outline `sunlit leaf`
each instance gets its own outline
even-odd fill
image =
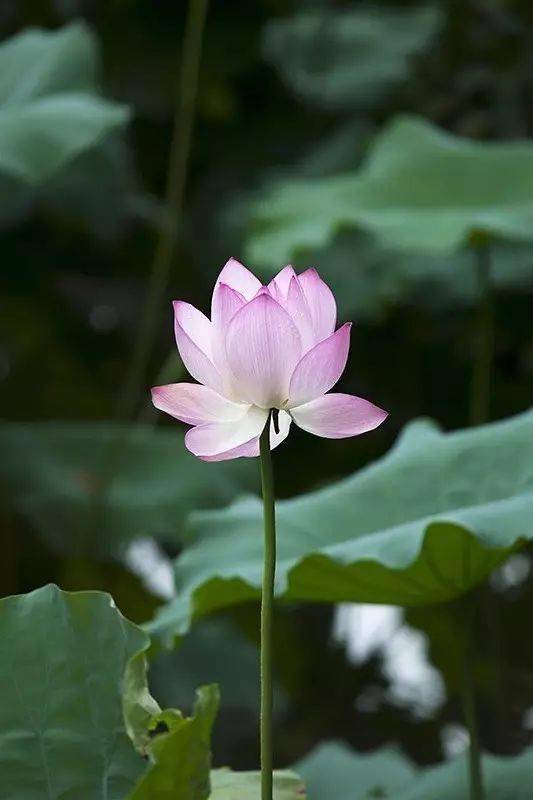
[[[390,454],[350,477],[313,493],[277,503],[278,550],[276,592],[280,599],[320,602],[348,601],[418,605],[451,600],[483,581],[514,549],[531,536],[531,515],[533,508],[533,411],[508,420],[454,433],[441,433],[433,423],[421,421],[409,425]],[[151,629],[167,638],[185,631],[193,619],[217,608],[259,597],[262,568],[262,518],[260,501],[251,497],[219,512],[195,513],[191,520],[191,536],[182,555],[175,562],[179,596],[161,611]]]
[[[194,508],[223,506],[238,494],[253,488],[257,481],[257,465],[248,458],[215,465],[201,462],[185,450],[182,432],[176,427],[156,429],[141,425],[134,428],[110,423],[4,423],[0,428],[0,478],[15,509],[56,547],[67,552],[81,550],[106,554],[115,553],[132,538],[149,535],[177,543],[182,536],[185,515]]]
[[[276,66],[288,87],[304,100],[317,107],[335,111],[372,107],[382,101],[387,92],[407,78],[410,70],[412,58],[428,46],[438,27],[440,16],[436,7],[430,4],[411,8],[392,7],[373,5],[350,8],[307,8],[290,17],[269,22],[264,32],[263,47],[266,58]]]
[[[97,592],[66,593],[50,585],[29,594],[6,598],[0,601],[0,638],[2,642],[2,658],[0,662],[0,753],[1,795],[10,800],[64,800],[67,796],[80,800],[122,800],[146,765],[132,747],[123,724],[121,698],[123,675],[129,659],[147,649],[149,641],[145,633],[121,616],[109,595]]]
[[[209,800],[260,800],[261,796],[260,777],[260,772],[234,772],[228,769],[218,769],[211,773],[212,792]],[[305,800],[306,796],[305,789],[302,781],[295,773],[288,771],[279,771],[274,773],[274,800]]]

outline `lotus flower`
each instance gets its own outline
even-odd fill
[[[305,431],[327,438],[351,437],[373,429],[383,422],[388,414],[363,398],[341,393],[328,393],[343,373],[349,351],[351,322],[336,329],[336,305],[333,293],[313,268],[297,275],[291,266],[285,266],[266,287],[245,267],[231,258],[219,274],[212,297],[211,320],[190,304],[182,301],[174,301],[176,343],[187,372],[200,383],[178,383],[152,388],[152,399],[155,407],[192,426],[185,436],[186,447],[201,460],[218,461],[259,455],[259,437],[272,410],[270,437],[271,449],[286,439],[292,420]]]

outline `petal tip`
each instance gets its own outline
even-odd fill
[[[186,301],[180,300],[172,300],[172,304],[174,315],[176,322],[178,322],[178,317],[180,313],[186,306],[190,305]]]
[[[390,415],[388,411],[387,411],[374,404],[370,403],[368,404],[372,406],[373,418],[371,425],[368,429],[368,431],[374,430],[384,423]]]

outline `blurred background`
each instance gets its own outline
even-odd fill
[[[266,222],[263,211],[273,188],[306,179],[319,213],[324,179],[349,176],[360,166],[373,142],[397,114],[416,115],[456,135],[482,141],[509,141],[533,136],[533,8],[529,0],[450,0],[438,3],[289,2],[285,0],[186,2],[126,0],[4,0],[0,9],[0,524],[2,540],[1,595],[25,592],[52,580],[65,588],[110,590],[123,614],[140,623],[173,594],[171,559],[178,554],[190,509],[222,506],[241,493],[258,490],[257,463],[200,465],[183,451],[180,426],[150,412],[149,386],[184,377],[173,343],[171,299],[184,297],[207,312],[214,277],[231,255],[268,279],[290,258],[296,267],[316,266],[339,298],[339,318],[355,320],[351,358],[341,386],[392,411],[388,424],[371,436],[339,442],[321,440],[296,429],[275,456],[278,495],[288,497],[348,474],[385,453],[406,421],[428,415],[448,430],[467,426],[477,291],[469,252],[438,256],[392,251],[356,229],[341,224],[325,243],[311,233],[290,238],[294,219],[306,227],[309,209],[288,202]],[[337,738],[364,752],[392,742],[420,764],[433,763],[466,747],[456,689],[455,618],[448,609],[307,606],[278,609],[276,716],[277,764],[291,764],[323,739]],[[215,737],[215,761],[239,769],[257,766],[257,607],[253,604],[199,622],[176,652],[155,654],[150,677],[159,702],[189,708],[195,685],[220,680],[223,700]],[[484,589],[477,679],[482,745],[493,753],[516,753],[533,738],[533,638],[528,634],[533,588],[528,551],[512,558]],[[507,243],[494,250],[495,359],[490,416],[498,420],[529,406],[533,387],[533,246]],[[137,426],[133,444],[125,453],[122,441],[130,421]]]

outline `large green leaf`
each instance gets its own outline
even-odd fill
[[[97,145],[112,132],[126,123],[130,112],[125,106],[98,97],[98,51],[92,34],[84,24],[75,23],[57,31],[31,29],[15,36],[0,46],[0,174],[22,181],[24,185],[38,186],[80,154]]]
[[[319,179],[303,179],[278,182],[253,204],[247,255],[251,263],[259,262],[268,252],[272,261],[283,264],[289,253],[323,247],[331,242],[343,228],[361,228],[377,236],[383,245],[394,249],[442,254],[455,252],[468,243],[473,233],[480,233],[508,239],[531,241],[533,226],[533,144],[528,141],[504,143],[481,143],[457,137],[436,128],[424,120],[413,117],[401,117],[394,120],[376,140],[361,170]]]
[[[128,796],[128,800],[206,800],[210,792],[210,768],[211,762],[210,745],[211,731],[218,707],[218,691],[216,686],[209,686],[199,689],[193,715],[187,718],[177,711],[164,711],[154,715],[150,720],[149,728],[155,734],[146,748],[151,763],[144,775],[140,778],[134,789]]]
[[[377,798],[396,797],[398,790],[410,782],[415,774],[415,769],[398,751],[386,749],[366,754],[358,754],[341,742],[325,742],[317,747],[307,756],[295,764],[294,768],[303,778],[307,788],[309,800],[367,800],[372,797]]]
[[[278,546],[276,593],[280,599],[331,602],[347,601],[420,605],[453,599],[479,583],[523,541],[532,536],[533,488],[533,411],[505,421],[453,433],[442,433],[432,422],[411,423],[390,453],[364,470],[327,488],[277,504]],[[152,624],[153,631],[168,637],[186,630],[192,619],[220,607],[259,597],[262,567],[262,527],[261,504],[252,497],[219,512],[196,513],[191,518],[191,538],[175,566],[179,596],[160,612]]]
[[[310,800],[370,800],[376,798],[395,800],[469,800],[467,758],[461,757],[432,768],[415,770],[412,764],[392,750],[383,750],[368,754],[357,754],[339,743],[329,742],[319,747],[294,767],[302,774],[306,783]],[[533,768],[533,753],[530,749],[518,757],[508,758],[483,756],[483,768],[486,790],[486,800],[531,800],[531,776]]]
[[[422,51],[429,43],[436,31],[440,18],[436,6],[427,4],[411,8],[401,8],[376,5],[332,10],[330,6],[322,8],[307,8],[290,17],[270,22],[264,31],[263,48],[266,58],[275,64],[285,82],[298,96],[316,106],[330,110],[347,110],[372,107],[383,100],[385,94],[408,76],[412,57]]]
[[[134,750],[124,728],[121,701],[123,675],[128,661],[146,649],[150,641],[144,632],[121,616],[110,596],[99,592],[66,593],[50,585],[26,595],[9,597],[0,601],[0,640],[3,646],[0,667],[0,797],[12,800],[66,800],[122,800],[144,767],[144,763]]]
[[[260,772],[236,772],[226,769],[218,769],[211,773],[212,792],[209,800],[260,800],[261,796],[260,781]],[[305,800],[306,795],[304,786],[301,780],[295,773],[288,771],[279,771],[274,773],[274,800]]]
[[[232,500],[237,493],[252,489],[256,484],[256,464],[246,459],[215,466],[197,460],[184,449],[182,432],[173,427],[157,430],[149,426],[128,427],[110,423],[4,423],[0,428],[0,477],[15,508],[57,548],[71,552],[81,549],[113,553],[123,544],[136,536],[153,535],[169,541],[178,541],[182,534],[185,515],[194,508],[220,506]],[[107,493],[102,492],[102,482],[109,473],[110,460],[114,461],[116,476]]]
[[[334,289],[340,316],[344,319],[371,320],[384,316],[392,309],[402,305],[413,306],[435,312],[441,312],[453,308],[466,308],[478,302],[479,294],[474,267],[474,254],[466,250],[449,254],[428,254],[397,251],[381,245],[373,236],[356,229],[339,233],[329,245],[308,250],[293,250],[290,241],[272,237],[272,248],[280,247],[278,253],[272,251],[266,240],[259,239],[254,250],[255,264],[259,264],[259,270],[268,282],[278,270],[278,264],[291,262],[297,271],[306,269],[310,264],[317,265],[321,275]],[[497,242],[491,246],[491,274],[493,284],[500,289],[521,291],[533,289],[533,247],[526,243]],[[267,251],[262,250],[262,244],[267,245]]]

